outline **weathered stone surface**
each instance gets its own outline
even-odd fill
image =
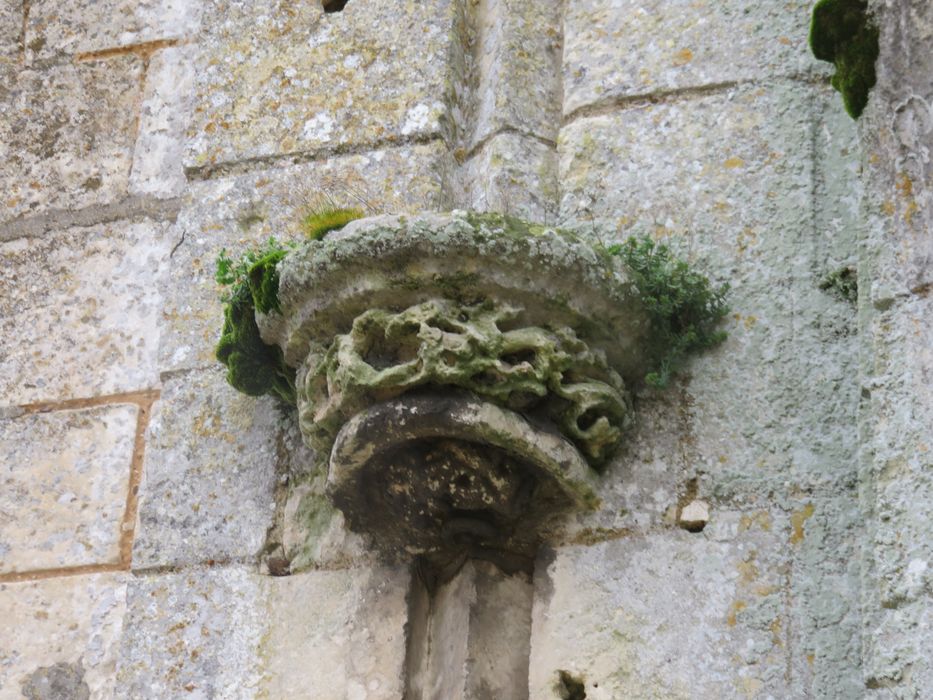
[[[790,531],[788,535],[792,562],[789,583],[789,626],[788,648],[792,650],[790,674],[792,680],[791,697],[816,697],[842,700],[864,696],[861,663],[862,646],[860,597],[861,549],[864,527],[859,511],[857,493],[850,491],[846,493],[801,496],[788,502]]]
[[[156,52],[149,61],[140,115],[139,136],[136,142],[129,188],[132,194],[152,195],[163,198],[182,195],[187,183],[182,162],[185,129],[189,118],[191,95],[194,79],[194,46],[169,47]]]
[[[307,359],[299,389],[299,409],[303,431],[314,448],[325,452],[345,423],[365,408],[424,386],[460,388],[505,407],[533,412],[538,408],[563,435],[575,443],[587,460],[600,465],[619,445],[623,431],[631,422],[630,400],[621,377],[609,367],[602,352],[592,350],[571,328],[545,328],[518,324],[524,310],[502,304],[463,305],[441,298],[408,307],[395,315],[374,307],[354,319],[351,333],[338,335],[324,352],[315,352]],[[581,428],[584,414],[592,420]]]
[[[87,228],[73,228],[35,238],[23,238],[0,243],[0,285],[5,290],[0,299],[0,331],[5,338],[14,339],[0,360],[0,402],[8,405],[47,400],[94,396],[153,387],[157,384],[158,315],[162,304],[158,283],[170,251],[165,224],[119,222]]]
[[[463,148],[469,150],[488,137],[504,129],[518,130],[524,134],[552,139],[556,137],[560,114],[560,29],[562,4],[557,0],[542,0],[531,3],[516,3],[505,0],[482,0],[467,4],[468,17],[461,30],[460,40],[467,48],[463,84],[457,86],[462,92],[458,94],[460,109],[454,128],[463,132],[458,141]]]
[[[807,48],[810,2],[801,0],[767,0],[750,4],[741,0],[636,0],[583,0],[567,5],[563,59],[564,91],[564,115],[584,106],[630,96],[739,81],[759,81],[779,76],[795,75],[812,69],[817,63]]]
[[[453,193],[458,207],[480,211],[500,212],[552,226],[557,220],[558,185],[557,176],[557,156],[554,148],[536,139],[513,133],[503,133],[495,136],[464,162],[457,173]]]
[[[239,394],[227,386],[219,369],[175,374],[166,380],[150,421],[133,558],[134,568],[256,558],[262,548],[267,529],[271,526],[274,506],[273,494],[276,477],[276,445],[279,419],[272,400],[258,400]]]
[[[234,256],[247,248],[259,245],[273,235],[280,239],[300,237],[300,221],[309,203],[325,194],[341,206],[363,206],[374,211],[405,212],[445,207],[445,150],[440,141],[421,146],[380,150],[318,162],[260,171],[214,181],[193,183],[171,235],[178,245],[173,256],[172,273],[165,285],[164,326],[159,365],[163,371],[214,365],[214,348],[222,326],[221,289],[214,281],[215,259],[224,247]]]
[[[9,0],[0,5],[0,65],[12,66],[18,59],[21,52],[23,0]]]
[[[0,420],[0,451],[4,456],[0,477],[0,573],[15,571],[118,562],[122,519],[127,497],[136,423],[137,407],[124,405],[83,410],[28,415],[8,420]]]
[[[607,235],[649,235],[667,240],[699,269],[732,285],[728,298],[733,314],[723,326],[730,336],[722,346],[691,360],[688,413],[691,433],[690,459],[718,476],[715,487],[722,493],[745,484],[767,481],[780,488],[789,472],[805,484],[851,479],[854,437],[850,429],[856,398],[849,379],[855,371],[851,308],[817,288],[829,246],[853,239],[824,240],[814,235],[812,123],[817,114],[812,96],[790,82],[745,89],[574,121],[561,132],[562,216],[580,224],[588,220]],[[828,354],[817,349],[829,341],[844,355]]]
[[[933,152],[933,53],[930,49],[933,6],[919,0],[900,0],[891,3],[871,2],[870,7],[880,19],[880,54],[877,64],[878,83],[860,120],[865,189],[864,227],[860,243],[859,276],[859,318],[863,351],[861,422],[861,489],[868,548],[863,575],[864,665],[868,698],[922,698],[933,685],[933,525],[933,460],[929,442],[933,431],[933,400],[929,389],[933,375],[933,296],[933,164],[930,157]]]
[[[404,671],[408,614],[407,598],[410,577],[407,570],[373,565],[365,568],[331,571],[311,571],[304,574],[270,580],[267,630],[257,653],[265,662],[257,696],[273,698],[309,697],[314,698],[364,698],[368,700],[397,700],[405,695]]]
[[[871,348],[871,367],[865,394],[863,421],[870,425],[869,468],[874,521],[868,531],[870,578],[866,579],[866,598],[870,605],[866,621],[871,626],[870,651],[866,669],[874,684],[896,686],[894,697],[911,697],[912,690],[925,687],[924,678],[933,677],[928,661],[933,649],[933,637],[918,630],[930,630],[933,623],[933,492],[933,459],[930,448],[933,406],[929,388],[933,362],[933,297],[912,297],[896,302],[886,310],[874,313],[870,325],[863,329]]]
[[[161,40],[176,40],[193,36],[199,28],[201,0],[110,0],[60,3],[53,0],[30,0],[25,35],[28,61],[49,58],[61,53],[78,54]]]
[[[214,0],[205,3],[204,14],[214,20],[205,29],[196,78],[194,116],[188,132],[186,166],[195,167],[264,156],[379,143],[419,140],[440,135],[449,116],[445,102],[451,77],[447,61],[454,23],[451,0],[427,3],[372,0],[366,3],[350,2],[342,12],[325,14],[318,2]]]
[[[262,673],[261,661],[257,653],[268,619],[266,588],[269,578],[259,576],[243,567],[214,569],[191,569],[177,574],[145,575],[131,579],[126,594],[126,619],[119,645],[115,698],[220,698],[243,699],[256,697]]]
[[[405,696],[421,700],[440,698],[455,698],[465,700],[482,700],[486,698],[504,698],[519,700],[528,698],[528,665],[533,589],[525,574],[508,575],[487,562],[468,561],[452,580],[442,585],[430,596],[426,590],[416,590],[411,594],[418,599],[410,608],[408,692]]]
[[[118,645],[124,616],[127,576],[123,574],[96,574],[49,579],[37,582],[0,584],[0,616],[5,621],[0,636],[0,697],[11,700],[24,697],[45,700],[114,697],[114,680]]]
[[[642,367],[642,341],[648,330],[646,316],[622,263],[599,248],[586,230],[548,228],[496,214],[479,214],[458,210],[448,213],[425,212],[415,216],[387,215],[356,220],[327,238],[299,246],[283,259],[277,270],[280,275],[278,298],[282,312],[257,317],[264,341],[278,344],[291,366],[298,366],[318,344],[325,346],[355,318],[371,308],[404,308],[440,297],[468,303],[487,301],[521,308],[520,321],[531,325],[585,329],[588,347],[604,352],[609,365],[625,377],[637,374]]]
[[[316,571],[284,578],[263,577],[236,567],[137,577],[131,584],[127,596],[127,619],[119,653],[117,697],[168,697],[277,698],[296,697],[397,699],[402,696],[408,573],[379,567],[338,571]]]
[[[736,511],[720,513],[701,535],[678,530],[607,542],[588,547],[564,547],[540,558],[536,572],[530,660],[530,697],[558,698],[559,672],[564,671],[584,683],[587,700],[608,700],[617,698],[788,697],[785,678],[787,618],[782,602],[785,560],[770,518],[762,524]]]
[[[282,555],[293,573],[310,568],[345,568],[351,565],[364,565],[374,559],[374,553],[366,538],[348,530],[342,513],[334,507],[325,493],[327,472],[312,450],[305,445],[296,420],[285,420],[283,428],[281,473],[289,475],[286,494],[274,528],[270,533],[270,544],[282,543]]]
[[[56,65],[37,70],[5,71],[2,79],[11,81],[0,92],[0,188],[4,192],[0,221],[60,208],[78,208],[115,201],[125,195],[136,133],[142,59],[131,55],[120,55],[101,60]]]

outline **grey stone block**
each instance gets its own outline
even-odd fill
[[[33,697],[102,698],[114,697],[117,654],[126,606],[125,601],[128,575],[120,573],[83,575],[30,582],[0,584],[0,615],[4,621],[4,630],[0,637],[0,693],[5,698],[27,697],[27,690],[40,693],[55,688],[57,692]]]
[[[0,453],[4,454],[0,480],[0,573],[96,564],[115,564],[119,562],[123,515],[127,499],[138,409],[134,406],[118,405],[91,409],[27,415],[9,420],[0,420]]]
[[[35,70],[18,70],[0,65],[3,80],[9,87],[0,92],[0,143],[4,144],[0,161],[0,188],[4,193],[0,222],[57,209],[75,209],[113,202],[126,195],[137,125],[137,103],[139,98],[143,60],[135,55],[119,55],[104,59],[46,66]]]
[[[0,300],[0,330],[5,338],[15,339],[0,359],[0,401],[9,405],[59,399],[82,398],[151,388],[159,384],[156,363],[159,318],[163,307],[158,283],[171,252],[165,225],[146,221],[135,223],[123,221],[86,228],[76,227],[38,237],[24,238],[0,243],[0,285],[5,290]]]
[[[256,400],[238,393],[226,385],[219,369],[174,374],[165,381],[160,400],[155,404],[148,431],[133,559],[134,569],[227,560],[257,560],[273,518],[279,416],[271,399]]]

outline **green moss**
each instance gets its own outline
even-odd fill
[[[241,285],[224,307],[224,323],[220,340],[216,348],[216,356],[227,368],[227,382],[239,391],[250,396],[272,395],[289,404],[296,404],[295,383],[295,370],[286,365],[280,348],[263,343],[255,318],[255,309],[248,285]]]
[[[283,244],[270,237],[262,247],[244,252],[238,259],[231,258],[224,248],[217,257],[215,279],[228,290],[222,297],[224,304],[224,325],[216,350],[216,358],[227,367],[227,382],[236,389],[250,396],[270,394],[289,404],[296,405],[295,370],[286,364],[280,347],[263,343],[255,317],[256,311],[264,314],[279,313],[281,309],[278,298],[279,277],[278,264],[292,248],[294,244]],[[364,216],[362,210],[322,206],[307,214],[302,222],[304,231],[311,240],[319,240],[328,232],[341,228],[350,221]]]
[[[357,208],[336,208],[328,206],[311,209],[302,217],[301,228],[306,237],[312,240],[320,240],[328,233],[341,228],[351,221],[361,218],[365,215],[364,210]]]
[[[854,118],[858,118],[867,104],[869,91],[876,83],[875,63],[879,52],[878,41],[880,32],[869,14],[866,0],[821,0],[814,6],[809,38],[811,49],[817,59],[834,63],[836,71],[831,80],[832,86],[842,94],[846,111]]]
[[[281,349],[262,341],[255,317],[256,309],[264,313],[279,312],[277,263],[289,252],[287,247],[270,238],[262,248],[244,253],[238,260],[231,259],[223,249],[218,257],[215,278],[218,283],[228,288],[228,293],[224,295],[224,323],[219,341],[215,351],[217,359],[227,367],[227,382],[241,392],[251,396],[272,395],[289,404],[295,404],[295,370],[285,364]]]
[[[728,284],[713,288],[707,278],[691,270],[685,262],[676,259],[668,248],[647,238],[638,239],[633,237],[621,244],[613,245],[607,249],[610,254],[618,256],[624,261],[648,313],[650,324],[648,356],[651,360],[652,368],[645,378],[646,383],[658,387],[666,386],[671,376],[680,368],[686,356],[712,347],[722,342],[728,336],[725,332],[714,328],[729,311],[725,301]]]
[[[819,287],[822,290],[831,292],[841,299],[853,303],[857,302],[858,296],[857,271],[854,267],[844,267],[825,276],[820,282]]]

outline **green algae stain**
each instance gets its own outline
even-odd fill
[[[814,6],[809,37],[811,50],[817,59],[834,63],[836,71],[831,80],[832,86],[842,95],[846,111],[854,120],[859,117],[867,103],[869,92],[876,82],[875,63],[879,53],[879,31],[868,11],[867,0],[821,0]]]

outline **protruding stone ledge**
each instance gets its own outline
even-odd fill
[[[295,387],[301,432],[328,469],[327,492],[354,531],[369,533],[378,549],[392,557],[421,556],[442,577],[453,575],[467,558],[489,559],[507,571],[529,569],[538,545],[558,528],[565,514],[597,505],[598,470],[618,447],[633,416],[625,379],[638,381],[647,365],[643,350],[650,325],[639,295],[620,260],[582,234],[534,225],[504,216],[455,212],[360,219],[323,239],[290,250],[276,267],[278,286],[268,314],[255,313],[264,343],[282,348],[285,365],[297,368]]]

